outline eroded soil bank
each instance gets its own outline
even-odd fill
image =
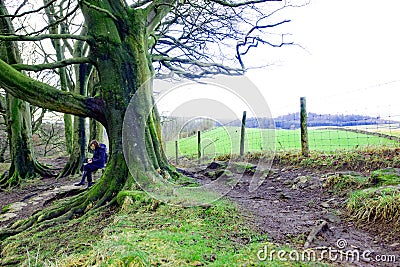
[[[336,192],[324,186],[329,176],[338,174],[338,172],[315,170],[290,166],[273,165],[271,170],[259,188],[253,192],[249,192],[249,185],[253,175],[247,174],[228,173],[226,179],[234,179],[238,174],[242,177],[227,195],[230,199],[237,203],[249,222],[269,237],[272,242],[281,245],[287,245],[292,248],[293,256],[300,255],[308,248],[315,252],[316,260],[320,257],[325,257],[324,261],[336,266],[400,266],[400,240],[398,231],[389,224],[361,225],[350,220],[346,213],[345,207],[347,198],[346,192]],[[189,176],[193,176],[202,183],[207,183],[216,178],[209,175],[211,169],[198,166],[184,169]],[[287,252],[284,257],[291,260]],[[213,166],[212,173],[218,172]],[[263,255],[269,257],[268,253]],[[277,257],[276,253],[272,256]]]

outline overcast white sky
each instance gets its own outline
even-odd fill
[[[400,121],[400,35],[397,27],[400,25],[400,0],[372,1],[372,0],[310,0],[310,4],[299,8],[287,8],[275,16],[271,23],[290,18],[292,21],[273,32],[290,33],[289,38],[304,48],[298,46],[288,46],[283,48],[258,47],[243,59],[247,66],[271,65],[262,69],[255,69],[248,71],[247,76],[265,97],[273,117],[299,111],[299,98],[304,95],[307,99],[308,112],[314,112],[319,114],[364,114],[373,116],[389,117]],[[189,103],[187,109],[192,111],[194,109],[198,110],[199,116],[208,116],[208,113],[214,113],[215,116],[222,116],[224,108],[211,110],[211,104],[203,104],[207,102],[198,102],[199,108],[195,108],[195,103]],[[225,91],[223,99],[217,94],[206,94],[240,115],[241,111],[236,111],[244,106],[232,101],[230,105],[228,94],[231,92]],[[193,94],[178,90],[170,98],[179,99],[179,96],[189,95],[191,98],[202,98],[192,90]],[[164,109],[173,112],[172,101],[163,101],[159,103],[163,112],[163,104],[166,104]],[[205,111],[203,106],[210,105],[210,109]],[[292,2],[301,2],[306,0],[291,0]],[[250,106],[254,106],[254,101],[250,100]]]
[[[396,0],[377,1],[367,0],[312,0],[307,6],[299,8],[292,8],[281,13],[281,17],[292,19],[291,23],[284,29],[292,34],[293,40],[302,45],[306,50],[296,47],[291,47],[272,49],[261,49],[247,58],[248,62],[257,59],[264,64],[272,62],[276,64],[265,69],[251,70],[247,75],[264,94],[274,116],[297,111],[299,104],[299,96],[307,97],[308,112],[382,115],[400,115],[400,38],[398,28],[400,24],[400,1]]]

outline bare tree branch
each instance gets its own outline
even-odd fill
[[[85,36],[76,35],[68,34],[45,34],[33,36],[21,35],[12,34],[8,35],[4,34],[0,35],[0,41],[41,41],[47,39],[74,39],[78,40],[87,41],[89,40],[89,38]]]
[[[18,14],[19,10],[27,3],[27,0],[25,0],[16,10],[14,15],[6,14],[8,15],[0,15],[0,19],[2,17],[8,17],[12,19],[14,18],[21,17],[25,16],[29,14],[33,14],[38,12],[44,9],[53,3],[57,1],[56,0],[52,0],[47,4],[36,9],[21,13],[22,14]]]
[[[236,56],[239,62],[244,70],[245,66],[242,59],[242,56],[247,54],[251,48],[256,47],[257,47],[259,42],[260,43],[267,44],[272,47],[281,47],[285,45],[291,45],[295,43],[293,42],[287,42],[283,41],[285,34],[281,34],[281,42],[277,44],[267,41],[257,36],[255,37],[250,36],[255,30],[259,30],[269,28],[273,28],[283,24],[286,23],[290,22],[292,20],[284,20],[274,24],[261,25],[257,25],[251,28],[243,41],[239,41],[236,46],[236,50],[237,56]],[[245,51],[241,52],[240,50],[242,47],[246,47]]]
[[[84,0],[81,2],[88,7],[96,10],[100,12],[104,13],[115,21],[119,21],[118,20],[112,13],[107,10],[101,8],[91,4]]]
[[[236,7],[247,6],[247,5],[263,3],[268,2],[281,2],[284,0],[257,0],[241,1],[237,2],[231,1],[215,0],[211,0],[211,1],[223,6],[228,7]]]
[[[35,80],[19,72],[8,64],[1,60],[0,61],[0,86],[14,96],[29,102],[34,105],[60,112],[86,117],[91,117],[105,123],[104,112],[104,103],[99,99],[85,97],[81,95],[61,91],[47,84]]]
[[[76,58],[71,58],[60,61],[44,64],[35,65],[19,64],[14,64],[10,66],[14,67],[17,70],[22,71],[20,70],[31,71],[35,71],[35,72],[44,70],[49,69],[55,69],[63,67],[70,65],[77,64],[90,63],[90,59],[85,57],[80,57]]]
[[[273,20],[272,16],[288,6],[293,6],[285,1],[275,1],[279,5],[268,5],[269,0],[241,0],[237,1],[223,0],[185,0],[177,3],[158,25],[151,36],[150,49],[156,69],[162,77],[173,72],[185,77],[198,77],[202,75],[213,75],[220,70],[219,74],[236,75],[244,73],[247,68],[243,62],[244,55],[251,49],[261,44],[278,47],[295,43],[284,38],[289,34],[280,34],[281,40],[269,37],[276,35],[266,34],[267,30],[274,28],[278,29],[282,25],[291,21],[289,20]]]
[[[63,16],[57,17],[57,19],[53,21],[41,29],[33,32],[27,33],[27,35],[36,35],[44,32],[52,27],[56,26],[68,19],[69,17],[74,16],[76,15],[79,8],[79,5],[75,5],[72,9],[72,10],[65,14],[65,16]],[[68,2],[68,6],[70,6],[72,0],[69,0]],[[44,5],[47,6],[47,5],[48,4]],[[50,2],[52,2],[51,0]]]
[[[220,64],[203,62],[192,60],[186,59],[174,58],[159,56],[153,56],[153,61],[157,61],[164,65],[174,73],[181,76],[188,78],[200,78],[209,75],[223,74],[228,75],[243,75],[243,69],[233,68]],[[188,68],[196,68],[200,71],[187,72]],[[174,65],[170,63],[179,63]]]
[[[38,110],[40,109],[40,115],[36,118],[38,119],[34,119],[35,116],[32,116],[32,124],[31,122],[32,128],[32,134],[36,133],[39,129],[43,123],[43,119],[47,111],[46,109],[45,109],[34,107],[31,106],[31,114],[33,114]]]
[[[152,2],[146,10],[147,10],[147,32],[150,33],[159,25],[164,18],[171,10],[174,6],[177,1],[178,0],[154,0],[156,1],[152,1]]]

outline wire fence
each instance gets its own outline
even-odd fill
[[[324,116],[319,116],[327,119],[328,125],[310,126],[307,127],[309,149],[320,151],[334,151],[340,149],[345,149],[350,150],[370,146],[385,146],[396,147],[400,145],[400,116],[391,116],[390,121],[383,121],[379,119],[373,121],[365,119],[348,121],[343,125],[342,121],[335,120],[335,116],[328,117]],[[300,128],[290,129],[276,128],[276,150],[301,149],[301,145]]]
[[[240,143],[244,142],[244,153],[279,151],[302,151],[301,111],[298,111],[273,118],[248,118],[245,123],[245,133],[243,137],[241,133],[242,120],[236,120],[223,123],[204,118],[189,119],[181,118],[169,118],[169,121],[163,124],[164,132],[171,129],[171,123],[178,131],[164,140],[167,157],[175,161],[181,158],[196,158],[209,159],[224,155],[240,155]],[[321,114],[307,112],[306,120],[307,142],[308,149],[312,151],[333,152],[340,150],[351,150],[372,147],[400,147],[400,115],[370,116],[363,115]],[[176,123],[179,121],[190,121],[190,123]]]

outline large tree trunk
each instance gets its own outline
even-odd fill
[[[5,96],[0,95],[0,122],[3,129],[0,129],[1,130],[5,130],[3,131],[7,132],[7,127],[8,121],[7,123],[6,106],[6,100]],[[8,146],[8,137],[6,136],[0,143],[0,163],[4,163],[6,159],[5,158],[5,154],[7,150]],[[1,120],[2,118],[2,122]]]
[[[89,123],[89,140],[96,140],[101,143],[105,142],[104,141],[104,128],[102,124],[95,120],[90,118]],[[88,91],[88,95],[95,97],[96,95],[100,94],[100,90],[101,88],[100,83],[97,72],[94,68],[90,75],[87,86]]]
[[[11,164],[8,174],[3,176],[0,181],[0,187],[5,188],[15,186],[19,184],[22,179],[29,179],[38,176],[54,176],[54,173],[49,168],[45,167],[38,163],[34,155],[34,150],[32,140],[32,135],[31,118],[30,105],[26,102],[18,99],[10,95],[7,95],[8,117],[8,132],[10,148]]]
[[[56,218],[61,219],[69,218],[75,214],[80,214],[88,210],[88,206],[96,208],[109,203],[116,203],[117,195],[122,189],[127,190],[138,188],[135,180],[143,180],[147,174],[157,175],[171,171],[161,147],[159,121],[158,114],[151,108],[153,103],[151,86],[145,86],[139,95],[138,104],[132,112],[135,122],[129,130],[133,135],[137,135],[138,145],[135,149],[141,148],[130,163],[130,173],[124,157],[123,136],[124,117],[132,96],[152,78],[152,68],[148,51],[146,27],[146,19],[141,10],[127,10],[122,7],[120,1],[98,1],[93,0],[82,3],[82,9],[91,39],[89,43],[91,51],[90,56],[98,74],[101,86],[100,96],[104,104],[102,108],[104,115],[100,120],[106,129],[109,140],[109,161],[102,177],[86,194],[81,194],[57,205],[36,214],[27,220],[15,224],[7,230],[0,233],[0,238],[20,232],[37,222]],[[116,21],[113,16],[126,19]],[[137,144],[127,144],[128,149]],[[90,5],[98,6],[95,9]]]
[[[10,154],[12,161],[8,175],[5,175],[0,182],[2,188],[18,185],[21,179],[27,179],[36,177],[35,168],[35,163],[33,159],[33,148],[31,142],[32,142],[31,129],[30,125],[31,121],[29,104],[10,95],[7,95],[7,112],[8,116],[9,130],[8,134],[10,147]]]

